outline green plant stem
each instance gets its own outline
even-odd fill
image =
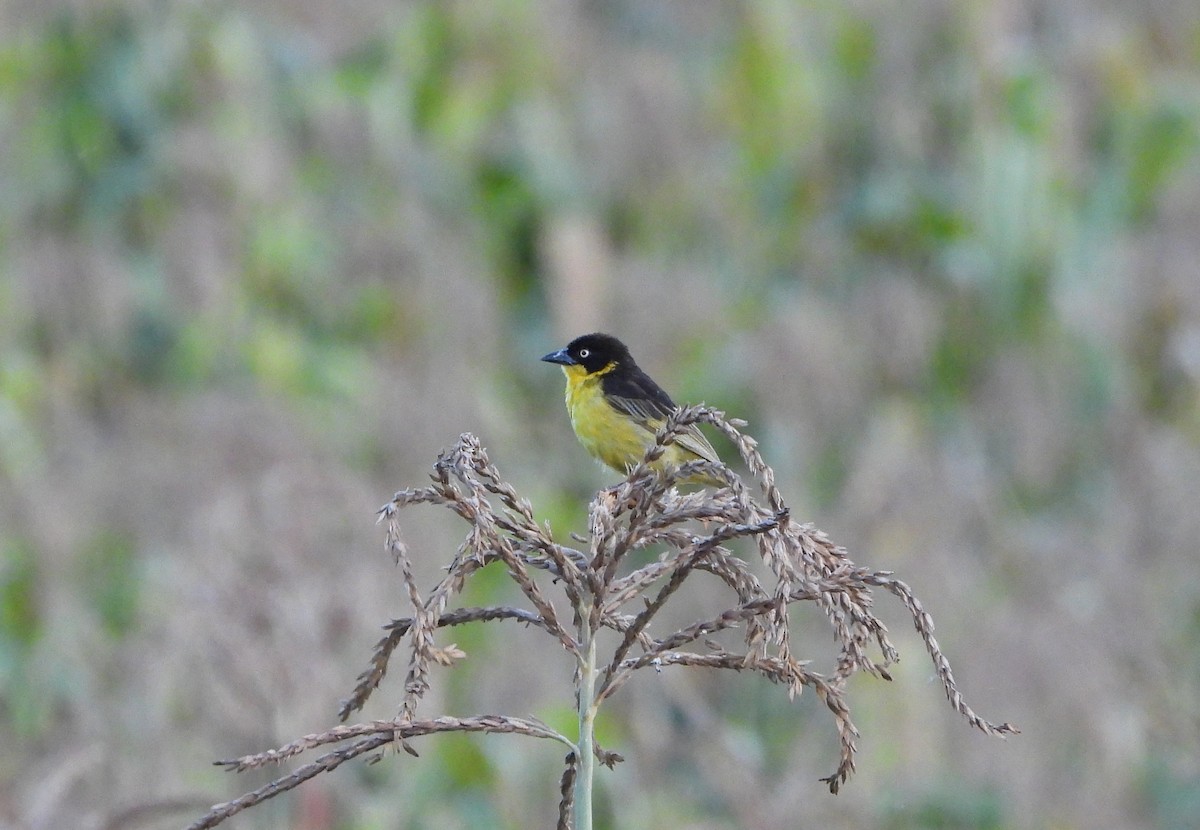
[[[581,614],[582,654],[578,695],[578,736],[576,753],[578,767],[574,797],[574,830],[592,830],[592,800],[595,759],[594,746],[594,726],[597,707],[594,698],[598,667],[596,661],[596,639],[589,614]],[[588,609],[592,613],[596,613],[594,609]]]

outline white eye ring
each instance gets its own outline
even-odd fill
[[[578,354],[580,358],[585,359],[590,356],[590,350],[586,348],[579,350]]]

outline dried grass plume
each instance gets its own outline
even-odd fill
[[[600,491],[589,507],[589,534],[575,547],[562,544],[534,518],[532,506],[504,481],[477,437],[466,433],[436,460],[429,486],[399,491],[380,511],[388,548],[401,572],[412,616],[392,621],[339,713],[342,722],[362,708],[404,647],[404,697],[395,719],[338,726],[262,753],[217,763],[238,771],[281,762],[324,749],[314,760],[263,787],[210,810],[187,829],[212,828],[234,814],[353,759],[397,746],[414,754],[410,741],[439,732],[510,733],[557,741],[567,748],[558,827],[591,828],[591,785],[596,762],[613,767],[622,757],[595,744],[592,730],[600,707],[643,669],[679,666],[751,672],[784,687],[793,698],[810,689],[827,707],[840,739],[840,752],[825,782],[835,794],[854,772],[857,737],[846,692],[848,679],[860,671],[885,679],[899,655],[873,610],[874,588],[896,595],[911,616],[951,706],[976,728],[993,736],[1017,732],[1011,724],[988,722],[967,706],[933,634],[933,621],[908,586],[890,573],[855,566],[844,550],[810,524],[793,521],[754,439],[740,431],[745,424],[701,406],[680,408],[664,426],[646,457],[619,485]],[[538,628],[574,659],[578,734],[567,736],[534,719],[495,714],[421,719],[417,711],[435,665],[451,665],[467,657],[453,643],[438,645],[438,630],[468,623],[514,621]],[[399,522],[402,509],[419,504],[439,505],[455,512],[469,526],[442,578],[425,591],[417,583]],[[649,467],[686,426],[699,423],[716,428],[735,446],[749,472],[749,484],[724,464],[695,461],[667,474]],[[660,612],[695,572],[708,572],[726,585],[729,606],[719,614],[670,631],[655,626]],[[454,607],[455,600],[476,571],[499,560],[527,600],[523,607]],[[812,671],[802,644],[793,642],[791,617],[809,609],[827,620],[839,649],[829,672]],[[698,471],[721,479],[724,487],[681,495],[674,483]],[[732,551],[729,542],[749,538],[769,577]],[[741,648],[729,652],[709,636],[727,629],[741,629]],[[633,568],[630,553],[650,548],[664,550],[654,561]],[[596,637],[604,628],[614,633],[615,648],[601,654]]]

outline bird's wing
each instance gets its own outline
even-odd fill
[[[636,421],[649,431],[656,432],[661,427],[667,416],[677,409],[667,393],[642,371],[637,370],[627,376],[613,379],[604,388],[606,400],[618,411]],[[687,426],[675,439],[677,445],[693,453],[704,460],[719,464],[719,458],[715,450],[695,424]]]

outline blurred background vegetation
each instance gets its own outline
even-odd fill
[[[419,485],[438,450],[469,429],[562,538],[581,529],[589,495],[613,478],[588,461],[568,431],[559,373],[536,358],[588,329],[614,331],[679,400],[714,404],[750,421],[799,518],[817,522],[865,565],[896,570],[924,599],[969,700],[987,717],[1015,721],[1025,733],[1004,743],[975,734],[947,708],[903,611],[880,600],[905,656],[891,685],[864,678],[851,691],[863,737],[858,776],[835,798],[820,783],[837,749],[819,704],[752,681],[676,671],[635,682],[610,712],[602,739],[630,761],[600,776],[602,827],[1192,828],[1200,819],[1200,148],[1200,19],[1193,1],[639,2],[45,2],[0,2],[0,745],[0,828],[174,827],[263,779],[230,777],[209,763],[327,727],[385,621],[404,606],[372,512],[402,486]],[[423,741],[421,756],[348,769],[229,823],[240,828],[546,827],[553,822],[562,750],[511,737]],[[555,723],[568,709],[569,664],[533,631],[455,631],[471,660],[438,678],[426,714],[531,713]],[[461,534],[437,516],[413,513],[408,537],[435,577]],[[368,716],[390,717],[401,692],[384,687]],[[471,598],[493,602],[504,581],[483,579]]]

